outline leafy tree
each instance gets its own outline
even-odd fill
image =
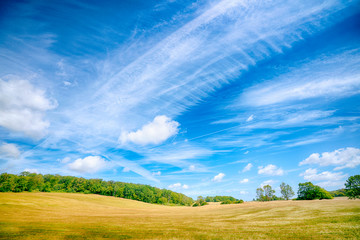
[[[299,183],[298,196],[297,200],[306,200],[321,199],[331,199],[333,198],[331,194],[324,189],[316,185],[314,185],[310,182],[306,182],[304,183]]]
[[[17,176],[15,175],[10,174],[6,173],[4,173],[0,175],[0,192],[14,192],[16,186]]]
[[[264,191],[262,188],[257,188],[256,191],[256,200],[259,201],[263,201],[265,200]]]
[[[350,176],[347,180],[345,184],[345,189],[346,195],[347,197],[348,195],[349,199],[354,199],[359,198],[360,200],[360,175],[353,175],[355,176]]]
[[[263,187],[264,191],[264,195],[265,201],[269,201],[274,200],[272,199],[276,196],[274,194],[275,192],[270,185],[266,185]]]
[[[289,200],[290,198],[294,196],[294,193],[290,185],[286,184],[283,181],[280,186],[281,192],[282,195],[285,200]]]
[[[346,192],[345,189],[337,189],[339,190],[329,191],[329,193],[334,197],[344,197],[346,196]]]

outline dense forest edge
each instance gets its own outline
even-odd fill
[[[221,204],[239,204],[245,201],[230,196],[209,196],[205,197],[199,196],[196,201],[184,194],[165,189],[160,189],[149,185],[128,183],[113,181],[107,181],[100,179],[86,179],[81,177],[54,175],[48,174],[44,175],[25,171],[17,175],[13,174],[3,173],[0,176],[0,192],[21,192],[25,191],[34,192],[60,192],[73,193],[96,194],[130,199],[155,204],[169,205],[190,206],[196,207],[206,205],[210,202],[221,202]],[[299,183],[298,196],[293,200],[331,199],[334,197],[339,197],[346,196],[352,199],[360,198],[360,175],[356,175],[348,178],[345,184],[345,188],[329,192],[322,188],[309,182]],[[282,182],[280,186],[282,197],[275,196],[275,192],[269,184],[256,189],[256,197],[253,201],[263,201],[290,200],[295,194],[291,186]]]
[[[74,193],[95,194],[118,197],[140,201],[148,203],[167,205],[171,205],[190,206],[194,203],[193,199],[183,194],[164,189],[160,189],[149,185],[128,183],[113,181],[105,181],[101,179],[87,179],[79,177],[55,175],[47,174],[45,175],[27,172],[23,172],[18,175],[5,173],[0,174],[0,192],[21,192],[25,191],[34,192],[59,192]]]

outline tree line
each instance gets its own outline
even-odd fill
[[[27,172],[23,172],[18,175],[5,173],[0,175],[0,192],[20,192],[27,191],[31,192],[35,191],[46,192],[59,192],[76,193],[95,194],[118,197],[141,201],[149,203],[176,205],[190,206],[194,203],[193,199],[183,194],[174,192],[166,189],[161,189],[147,185],[128,183],[113,181],[105,181],[101,179],[87,179],[79,177],[54,175],[48,174],[45,175]]]
[[[335,197],[342,196],[346,196],[352,199],[360,198],[360,175],[356,175],[348,178],[345,184],[345,188],[330,192],[326,191],[325,189],[310,182],[300,183],[298,185],[298,189],[297,196],[296,200],[331,199]],[[275,196],[275,192],[270,185],[266,185],[256,189],[256,201],[264,201],[285,200],[289,200],[294,196],[294,192],[289,184],[281,183],[280,188],[282,197]]]
[[[231,196],[208,196],[206,197],[198,196],[197,200],[193,205],[193,207],[208,205],[209,202],[219,202],[222,204],[239,204],[245,202],[241,199],[237,199]]]

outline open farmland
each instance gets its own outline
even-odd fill
[[[211,204],[207,206],[195,208],[191,207],[175,207],[149,204],[132,200],[96,195],[61,193],[24,193],[0,193],[0,239],[99,239],[103,238],[118,239],[287,239],[291,238],[306,239],[355,239],[360,237],[360,201],[343,198],[337,198],[333,200],[295,201],[251,202],[235,205],[221,205]]]

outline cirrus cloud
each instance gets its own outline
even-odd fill
[[[253,166],[251,163],[248,163],[244,168],[242,171],[243,172],[245,172],[250,171]]]

